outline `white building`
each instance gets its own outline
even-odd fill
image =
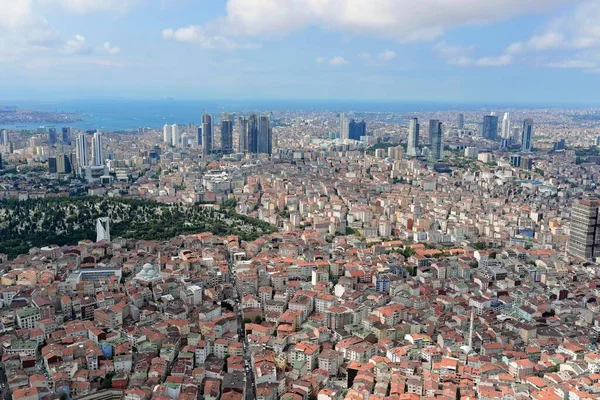
[[[178,126],[177,124],[173,124],[171,127],[171,137],[172,141],[171,144],[175,147],[179,146],[180,138],[180,136]]]
[[[92,145],[92,162],[94,166],[100,166],[104,165],[103,144],[102,136],[102,132],[96,131],[93,136]]]
[[[169,144],[173,143],[172,142],[172,137],[171,126],[166,124],[165,124],[163,128],[163,142]]]

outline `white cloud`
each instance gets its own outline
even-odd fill
[[[546,10],[561,4],[567,4],[573,0],[420,0],[248,0],[227,0],[225,15],[201,26],[195,25],[202,39],[195,41],[203,43],[217,37],[220,42],[225,42],[234,37],[260,37],[272,39],[311,26],[315,26],[328,30],[381,37],[403,42],[430,41],[440,37],[449,29],[468,24],[492,23],[508,19],[516,15]],[[83,2],[87,0],[59,0]],[[177,29],[189,30],[189,26]]]
[[[474,61],[471,57],[462,56],[458,56],[448,59],[447,62],[448,64],[460,66],[465,66],[472,65]]]
[[[384,51],[378,54],[378,58],[384,61],[389,61],[395,58],[396,57],[396,53],[394,51],[390,50],[384,50]]]
[[[337,56],[328,61],[330,65],[333,65],[338,66],[343,65],[347,65],[348,63],[344,58],[340,56]]]
[[[597,67],[597,63],[589,61],[584,60],[572,59],[569,59],[556,62],[547,63],[546,66],[550,68],[567,69],[593,69]]]
[[[67,55],[76,55],[87,54],[91,52],[91,50],[86,41],[85,37],[79,34],[75,34],[71,39],[68,39],[60,53]]]
[[[513,43],[506,48],[505,53],[510,54],[517,54],[523,52],[525,46],[523,42],[516,42],[514,43]]]
[[[444,41],[440,41],[433,48],[434,52],[443,57],[449,59],[460,57],[469,54],[474,50],[473,46],[467,46],[453,45],[448,43]]]
[[[7,29],[15,29],[27,25],[31,22],[33,11],[33,4],[32,0],[0,0],[0,30]]]
[[[327,64],[336,66],[347,65],[348,63],[344,58],[340,56],[335,56],[337,57],[329,58],[320,56],[316,58],[316,63],[319,64]]]
[[[359,54],[359,57],[366,60],[371,58],[372,57],[370,53],[366,52],[363,52]]]
[[[551,68],[565,68],[582,69],[590,72],[594,68],[600,64],[600,24],[600,1],[594,0],[586,0],[578,3],[571,12],[548,22],[538,33],[525,40],[513,43],[507,48],[505,54],[518,55],[525,57],[530,54],[539,53],[546,53],[554,57],[559,52],[564,55],[556,61],[547,62],[545,66]]]
[[[501,66],[505,66],[511,64],[513,60],[511,55],[503,54],[503,55],[491,57],[483,57],[478,59],[475,63],[477,66],[488,67]]]
[[[201,26],[195,25],[190,25],[175,30],[171,29],[164,29],[162,32],[163,39],[195,44],[204,49],[232,50],[240,48],[251,49],[257,49],[259,46],[255,44],[241,44],[230,38],[219,35],[209,35]]]
[[[510,45],[509,48],[513,53],[519,53],[529,51],[569,50],[581,50],[596,47],[600,47],[600,27],[597,22],[600,20],[600,2],[593,0],[587,0],[575,7],[572,13],[550,21],[540,33],[533,36],[526,41],[516,42]]]
[[[413,41],[432,40],[442,35],[446,30],[467,24],[491,23],[507,19],[516,15],[546,9],[571,0],[443,0],[351,0],[227,0],[225,17],[205,26],[209,30],[217,30],[225,35],[242,36],[265,36],[282,35],[312,25],[316,25],[329,30],[343,31],[389,38],[400,41]]]
[[[473,61],[472,54],[475,48],[472,46],[463,46],[450,44],[444,41],[440,41],[433,47],[433,51],[439,56],[445,59],[448,64],[459,66],[467,66],[473,64],[474,60]]]
[[[116,46],[110,45],[112,44],[108,41],[107,41],[103,43],[103,48],[105,52],[111,55],[115,55],[119,53],[120,52],[120,48]]]

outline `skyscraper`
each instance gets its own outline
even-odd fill
[[[8,145],[9,143],[9,141],[8,130],[4,129],[3,128],[0,132],[0,144],[4,145]]]
[[[442,127],[442,123],[437,120],[430,120],[429,125],[429,131],[430,145],[431,149],[429,155],[430,161],[436,162],[442,158],[442,134],[443,136]]]
[[[494,115],[487,115],[483,117],[482,132],[482,136],[487,139],[492,140],[497,140],[498,136],[498,117]]]
[[[507,111],[504,115],[502,123],[502,138],[505,139],[510,139],[511,137],[511,126],[510,115]]]
[[[348,139],[359,141],[360,140],[362,136],[366,136],[366,123],[363,119],[361,122],[357,122],[353,119],[351,119],[349,123],[349,134]]]
[[[49,128],[48,135],[49,139],[49,143],[52,145],[56,143],[57,141],[57,133],[56,128]]]
[[[569,255],[583,259],[592,260],[600,256],[600,226],[599,213],[600,201],[596,198],[588,198],[586,199],[578,199],[574,202],[571,213],[571,220],[570,231],[567,249]]]
[[[80,172],[84,169],[89,165],[88,157],[87,142],[87,138],[85,133],[81,133],[77,135],[76,142],[76,155],[78,164],[78,168]]]
[[[172,137],[171,126],[166,124],[165,124],[163,128],[163,142],[169,145],[173,144],[172,143]]]
[[[248,153],[258,153],[258,119],[256,114],[251,114],[248,119]]]
[[[49,173],[54,174],[52,173],[57,173],[57,158],[55,157],[49,157],[48,159],[48,163]]]
[[[340,113],[340,139],[345,140],[345,139],[349,139],[349,122],[345,114],[344,113]]]
[[[206,155],[211,154],[213,150],[213,120],[212,115],[208,114],[203,114],[202,119],[202,132],[203,136],[202,140],[203,146],[203,154]]]
[[[71,135],[71,128],[69,127],[63,127],[62,130],[62,140],[64,144],[70,145],[72,140]]]
[[[240,117],[238,121],[238,152],[245,153],[249,151],[248,148],[248,119],[244,117]]]
[[[233,124],[231,120],[231,117],[229,113],[225,113],[221,115],[221,149],[223,154],[231,154],[233,151]]]
[[[3,163],[2,155],[0,152],[0,170],[2,170],[4,168]]]
[[[521,144],[521,152],[531,152],[533,147],[533,119],[525,119],[523,125],[522,137]]]
[[[460,113],[458,114],[457,127],[460,130],[464,130],[464,114]]]
[[[270,125],[270,119],[268,115],[264,115],[259,117],[258,128],[258,135],[257,148],[256,153],[272,154],[272,129]]]
[[[100,166],[104,165],[103,146],[103,142],[102,133],[98,130],[93,134],[92,145],[92,164],[95,166]]]
[[[64,154],[56,157],[56,167],[57,171],[56,172],[60,174],[69,174],[72,172],[71,155]]]
[[[178,147],[179,145],[181,140],[178,126],[177,124],[173,124],[171,127],[172,145],[174,147]]]
[[[416,157],[420,155],[419,144],[419,128],[420,126],[417,118],[412,118],[409,122],[409,127],[407,143],[407,155],[412,157]]]
[[[198,127],[197,130],[197,135],[196,142],[197,146],[202,146],[202,127]]]

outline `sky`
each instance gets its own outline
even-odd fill
[[[97,97],[206,99],[294,99],[479,102],[527,102],[597,104],[600,90],[600,0],[0,0],[0,99],[92,98]]]

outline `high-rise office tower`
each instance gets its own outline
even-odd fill
[[[429,122],[429,132],[428,130],[429,136],[428,135],[430,144],[432,143],[432,139],[435,134],[437,133],[437,129],[439,121],[440,120],[435,119],[431,119]]]
[[[458,115],[457,124],[457,128],[460,130],[464,130],[464,114],[460,113]]]
[[[48,135],[49,139],[49,143],[52,145],[56,143],[57,141],[57,133],[56,128],[49,128]]]
[[[248,140],[249,128],[248,119],[244,117],[240,117],[238,121],[238,152],[245,153],[249,151],[248,146]]]
[[[166,123],[163,127],[163,142],[169,145],[173,144],[172,143],[172,135],[171,126],[167,124]]]
[[[100,166],[104,165],[103,144],[103,140],[102,133],[98,130],[93,134],[92,145],[92,164],[95,166]]]
[[[502,138],[505,139],[510,139],[511,137],[511,126],[510,115],[507,111],[504,115],[502,123]]]
[[[571,220],[570,231],[567,249],[569,255],[583,259],[592,260],[600,256],[600,217],[599,213],[600,201],[596,198],[587,198],[585,199],[578,199],[574,202],[571,213]]]
[[[356,129],[357,123],[355,120],[356,119],[350,119],[350,120],[348,123],[348,139],[354,140],[358,140],[360,139],[355,137],[357,129],[357,127]]]
[[[172,146],[174,147],[178,147],[180,143],[180,139],[179,129],[177,124],[173,124],[171,127],[171,132]]]
[[[231,115],[228,113],[223,113],[221,116],[221,149],[223,154],[231,154],[233,151],[233,123],[231,119]]]
[[[72,171],[71,156],[66,154],[64,154],[56,157],[56,172],[60,174],[70,174]]]
[[[257,153],[272,154],[272,129],[270,125],[270,119],[268,115],[259,116],[258,131]]]
[[[517,127],[512,127],[511,130],[511,141],[514,143],[519,143],[520,139],[521,141],[521,136],[522,132],[521,128]]]
[[[63,127],[62,130],[62,140],[64,144],[70,145],[72,140],[71,133],[71,128],[69,127]]]
[[[497,140],[498,136],[498,117],[495,115],[487,115],[483,117],[482,132],[482,136],[487,139],[492,140]]]
[[[0,152],[0,170],[2,170],[4,168],[3,163],[2,155]]]
[[[208,114],[203,114],[202,119],[202,132],[203,136],[202,140],[203,146],[203,154],[206,155],[211,154],[213,150],[213,120],[212,115]]]
[[[196,142],[197,146],[202,146],[202,127],[198,127],[197,130],[197,135]]]
[[[0,144],[4,145],[8,145],[9,143],[9,139],[8,130],[4,129],[3,128],[0,132]]]
[[[248,153],[258,153],[258,119],[256,114],[251,114],[248,119]]]
[[[345,139],[349,139],[349,122],[345,114],[344,113],[340,113],[340,139],[345,140]]]
[[[76,142],[76,155],[78,164],[78,168],[80,172],[84,169],[89,165],[88,157],[87,142],[87,138],[85,133],[81,133],[77,135]]]
[[[362,136],[366,136],[366,123],[363,119],[361,122],[357,122],[353,119],[351,119],[349,123],[349,139],[360,141]]]
[[[356,128],[357,130],[356,137],[357,135],[358,139],[359,141],[362,136],[367,136],[366,122],[364,120],[360,120],[362,121],[358,123]]]
[[[522,137],[521,142],[521,152],[531,152],[533,148],[533,119],[525,119],[523,125]]]
[[[54,174],[52,173],[57,173],[57,158],[55,157],[49,157],[48,159],[48,163],[49,173]]]
[[[442,123],[437,120],[430,120],[429,125],[429,131],[430,147],[429,160],[435,162],[442,158],[442,134],[443,136],[442,127]]]
[[[412,157],[416,157],[420,155],[419,144],[419,129],[420,127],[417,118],[412,118],[409,122],[409,126],[407,144],[407,155]]]

